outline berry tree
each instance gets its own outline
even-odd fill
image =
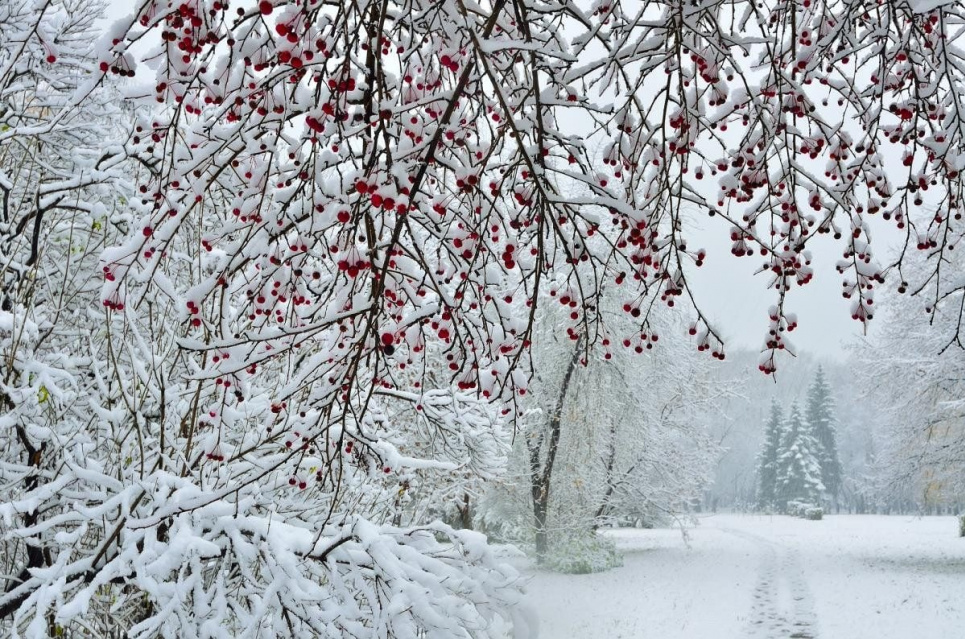
[[[501,410],[465,388],[450,388],[443,341],[429,341],[424,366],[397,367],[395,382],[367,388],[369,409],[354,417],[307,402],[308,394],[291,391],[300,378],[324,377],[327,358],[314,349],[272,358],[274,344],[248,332],[223,340],[242,299],[276,298],[275,278],[249,298],[220,298],[225,317],[219,327],[199,321],[203,307],[189,291],[206,283],[229,255],[205,236],[209,229],[225,230],[226,194],[214,188],[198,201],[201,218],[160,244],[126,254],[125,237],[157,238],[156,227],[136,223],[142,195],[137,186],[155,179],[165,164],[139,152],[138,120],[151,112],[120,99],[113,77],[101,87],[93,44],[97,5],[83,0],[12,3],[0,6],[0,233],[3,287],[0,308],[0,359],[4,499],[0,507],[4,577],[0,586],[0,633],[6,636],[144,637],[354,635],[503,636],[519,592],[514,570],[496,561],[480,534],[457,532],[428,516],[500,470],[505,451]],[[164,269],[138,277],[117,267],[122,260],[163,261]],[[394,344],[382,333],[379,354],[391,358]],[[269,256],[264,266],[241,260],[254,274],[273,267]]]
[[[429,333],[450,344],[456,382],[490,396],[525,386],[515,370],[528,341],[534,312],[510,314],[511,299],[529,300],[550,278],[566,283],[558,299],[572,308],[571,335],[587,334],[588,345],[604,338],[595,308],[604,281],[626,282],[624,307],[640,330],[621,339],[633,349],[648,342],[648,308],[691,297],[686,274],[708,258],[687,241],[694,209],[722,219],[733,240],[733,254],[760,258],[776,295],[761,368],[770,372],[796,321],[784,302],[789,291],[813,277],[807,246],[824,233],[843,242],[844,294],[854,300],[852,315],[863,322],[873,316],[873,289],[885,276],[869,248],[869,215],[893,220],[923,250],[950,244],[961,199],[957,158],[962,142],[956,103],[960,78],[944,39],[958,8],[944,5],[920,13],[909,4],[777,3],[746,11],[721,5],[652,4],[646,21],[620,2],[596,2],[587,12],[498,0],[470,10],[457,3],[357,3],[337,10],[319,1],[257,3],[144,1],[130,20],[116,25],[100,54],[100,70],[129,75],[136,59],[131,45],[157,33],[163,44],[148,56],[157,69],[153,97],[166,108],[140,123],[133,149],[157,168],[142,184],[139,227],[123,250],[106,257],[116,276],[104,295],[120,292],[130,274],[151,278],[167,263],[156,249],[196,220],[217,193],[226,217],[203,237],[204,245],[230,254],[188,297],[199,335],[223,317],[208,305],[219,290],[249,297],[228,321],[235,328],[268,324],[286,336],[267,340],[275,355],[337,326],[342,346],[327,375],[334,390],[348,379],[348,392],[321,393],[336,404],[361,394],[362,362],[388,372]],[[700,348],[722,357],[720,340],[699,311],[692,331]],[[947,212],[914,220],[913,209],[930,189]],[[904,154],[900,172],[888,170],[882,151],[894,145]],[[270,263],[238,289],[237,277],[260,258]],[[565,134],[573,117],[585,130]],[[341,310],[319,315],[319,304]]]
[[[138,636],[321,634],[496,635],[515,596],[512,571],[498,565],[478,537],[435,524],[402,527],[413,482],[485,476],[500,465],[500,445],[488,439],[528,389],[530,344],[541,290],[566,310],[563,334],[580,346],[645,351],[659,341],[650,316],[656,304],[690,306],[696,348],[722,359],[724,345],[692,296],[688,278],[712,256],[693,244],[694,215],[712,216],[731,238],[733,255],[758,260],[775,297],[759,368],[772,373],[796,323],[789,293],[813,278],[809,247],[824,234],[840,241],[843,289],[857,321],[872,319],[875,289],[892,270],[900,282],[905,252],[893,265],[876,263],[869,243],[873,216],[888,220],[931,259],[930,280],[948,281],[940,266],[958,238],[962,201],[962,74],[955,38],[963,9],[955,4],[821,0],[715,3],[594,1],[583,4],[393,0],[334,3],[317,0],[140,0],[99,39],[68,37],[69,26],[96,14],[85,0],[13,0],[0,7],[0,107],[3,203],[34,200],[5,236],[44,238],[49,204],[86,213],[122,203],[99,267],[69,271],[85,284],[97,271],[104,279],[96,315],[80,296],[48,322],[74,330],[62,351],[80,353],[78,335],[95,337],[76,390],[111,427],[112,458],[95,456],[95,424],[23,417],[17,495],[3,509],[11,538],[32,540],[14,553],[0,605],[4,631],[39,636],[73,624],[86,635],[93,608]],[[52,183],[11,177],[11,167],[43,167],[45,157],[5,142],[45,131],[67,134],[71,115],[98,101],[96,87],[153,73],[150,88],[124,87],[134,121],[118,155],[80,157],[54,182],[77,197],[45,198]],[[599,309],[603,286],[617,290],[632,328],[611,327]],[[129,161],[104,193],[76,195],[92,175],[122,157]],[[53,388],[23,366],[34,354],[5,364],[38,399]],[[65,428],[91,445],[67,451],[45,424]],[[67,493],[84,500],[73,520],[57,516]],[[40,460],[63,473],[48,484],[38,481]]]

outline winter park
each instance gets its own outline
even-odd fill
[[[947,0],[75,0],[0,0],[0,637],[92,639],[956,639],[965,636],[965,221],[965,4]]]

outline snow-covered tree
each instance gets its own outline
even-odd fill
[[[109,431],[99,410],[108,392],[103,388],[94,354],[105,344],[105,311],[100,298],[99,257],[105,247],[123,239],[125,195],[121,175],[130,171],[121,142],[131,116],[118,106],[118,95],[110,86],[86,93],[92,66],[91,46],[99,5],[83,0],[58,2],[6,2],[0,5],[0,390],[1,510],[0,521],[0,621],[15,615],[31,619],[31,634],[56,632],[56,622],[31,610],[31,595],[57,600],[59,590],[39,592],[40,574],[65,557],[61,550],[97,543],[98,530],[104,530],[111,507],[101,503],[97,485],[117,487],[115,469],[123,459],[111,461],[96,453],[110,447]],[[0,634],[15,636],[17,628],[0,624]],[[88,566],[70,578],[73,583],[84,579]],[[87,621],[92,627],[100,623],[93,614]]]
[[[776,400],[772,400],[768,420],[765,425],[763,442],[757,458],[757,473],[756,477],[757,487],[756,502],[758,510],[765,511],[773,508],[776,502],[778,484],[779,458],[784,432],[784,423],[780,407]]]
[[[776,500],[782,509],[791,501],[818,503],[824,494],[825,488],[821,480],[821,467],[817,457],[818,445],[796,401],[791,406],[781,442],[778,458]]]
[[[93,26],[100,9],[93,1],[6,2],[0,6],[0,274],[3,282],[0,329],[3,416],[0,521],[3,549],[0,634],[13,637],[360,636],[504,636],[520,589],[515,571],[496,560],[480,534],[454,530],[434,518],[501,470],[508,442],[503,409],[464,388],[451,387],[445,342],[429,340],[413,348],[430,354],[421,366],[403,367],[358,395],[327,380],[324,342],[291,344],[275,358],[271,349],[312,328],[307,314],[295,329],[272,316],[276,334],[231,333],[263,315],[261,308],[239,315],[245,300],[258,307],[260,295],[292,305],[305,290],[282,289],[266,271],[300,272],[313,266],[293,237],[283,265],[214,247],[207,234],[228,233],[243,243],[244,232],[226,224],[228,193],[214,187],[195,203],[199,217],[156,247],[120,248],[147,197],[137,186],[170,169],[140,149],[148,110],[122,101],[115,85],[99,85]],[[205,283],[234,259],[237,288],[202,306],[183,293]],[[306,387],[315,384],[346,395],[347,411],[313,404]],[[146,264],[143,278],[116,272],[118,260]],[[380,334],[380,356],[392,357],[393,345]],[[346,318],[324,300],[314,311]],[[198,316],[216,309],[224,316],[204,325]],[[307,270],[307,280],[322,280],[319,270]],[[338,329],[327,336],[337,351]],[[151,259],[164,265],[150,273]]]
[[[805,419],[817,444],[817,455],[821,470],[821,479],[828,498],[836,502],[841,489],[842,479],[842,469],[838,453],[835,403],[831,388],[826,378],[823,368],[819,366],[812,383],[808,389],[806,400]]]
[[[954,287],[946,287],[932,278],[927,289],[942,286],[935,292],[909,290],[914,296],[907,300],[900,294],[906,292],[906,286],[890,287],[883,299],[881,314],[884,319],[880,330],[855,344],[851,351],[853,366],[865,372],[860,381],[864,392],[879,409],[874,431],[877,447],[872,468],[877,485],[877,495],[882,504],[910,501],[920,508],[957,503],[965,491],[965,480],[960,472],[965,462],[965,402],[965,360],[958,312],[962,305],[963,292]],[[957,252],[946,255],[945,269],[960,272],[965,265]],[[910,265],[909,279],[925,277],[929,266],[920,261]],[[920,324],[917,316],[923,312],[931,315],[931,324]],[[932,304],[932,295],[940,295],[939,304]]]
[[[730,394],[730,386],[712,378],[710,362],[672,338],[683,331],[671,316],[659,318],[663,346],[638,354],[619,349],[588,352],[580,341],[562,340],[555,329],[561,314],[551,306],[538,321],[533,350],[536,374],[522,405],[526,411],[511,468],[512,482],[502,482],[488,497],[484,517],[486,524],[506,539],[533,544],[540,560],[573,551],[565,545],[601,526],[624,522],[640,522],[650,525],[674,521],[697,499],[707,482],[719,449],[709,436],[707,426],[716,401]]]

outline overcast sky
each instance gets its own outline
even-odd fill
[[[699,234],[704,243],[693,243],[708,248],[708,257],[702,269],[697,269],[692,280],[696,295],[703,311],[716,323],[729,349],[740,348],[760,350],[769,324],[767,309],[776,303],[776,291],[767,288],[770,279],[766,273],[754,274],[762,265],[764,258],[756,257],[735,258],[730,253],[730,241],[727,228],[709,221]],[[793,288],[788,297],[787,308],[798,315],[799,326],[788,337],[798,351],[810,353],[820,357],[843,358],[842,344],[862,333],[862,324],[850,317],[850,301],[841,296],[842,277],[835,269],[835,264],[841,257],[841,245],[827,236],[818,238],[812,248],[814,276],[809,284],[801,288]],[[874,330],[873,320],[869,329]]]

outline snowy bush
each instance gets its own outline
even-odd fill
[[[824,512],[823,508],[811,503],[796,501],[789,501],[786,507],[786,514],[797,517],[810,520],[822,520]]]
[[[605,571],[623,564],[622,555],[618,552],[615,544],[612,540],[593,531],[579,531],[554,539],[545,565],[551,569],[565,574],[585,574]]]
[[[502,480],[490,483],[479,501],[476,517],[474,522],[478,530],[485,533],[492,543],[513,545],[524,551],[531,551],[534,539],[532,503],[530,494],[526,490],[521,490],[519,486],[525,486],[528,478],[523,474],[518,474],[510,470]],[[523,447],[519,446],[513,451],[514,456],[521,455]],[[511,469],[518,464],[511,463]]]
[[[811,519],[810,512],[818,511],[813,518],[820,519],[823,514],[823,509],[813,503],[797,501],[788,501],[786,508],[786,514],[797,517]]]
[[[808,520],[823,520],[823,508],[817,507],[810,507],[805,509],[804,514],[804,518]]]
[[[961,514],[958,516],[959,530],[959,537],[965,537],[965,514]]]

